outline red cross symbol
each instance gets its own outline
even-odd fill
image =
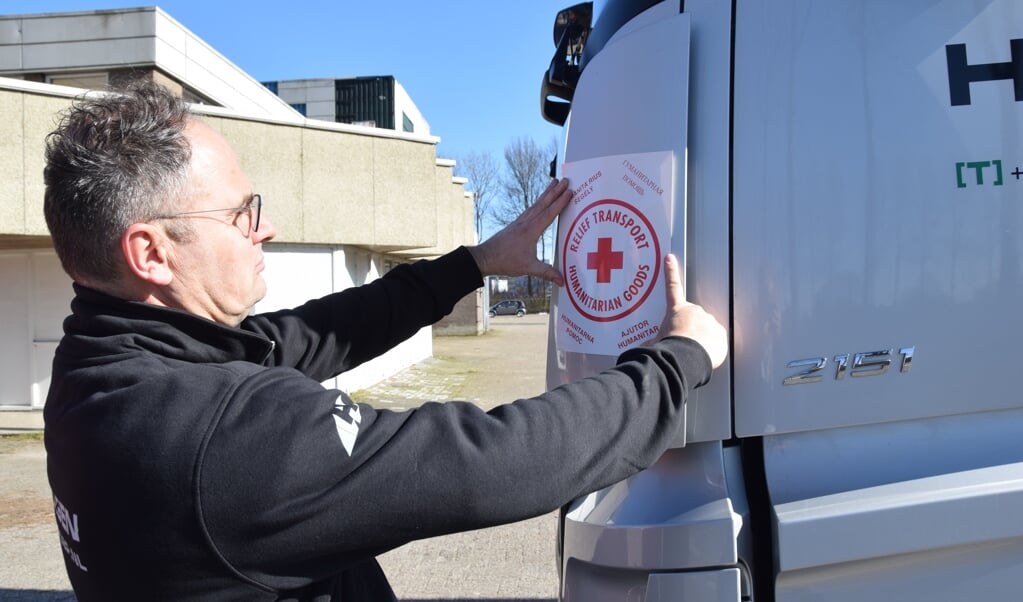
[[[620,251],[612,251],[612,238],[608,237],[598,238],[598,246],[596,252],[591,252],[587,254],[587,268],[597,270],[597,283],[609,283],[611,279],[611,270],[623,268],[624,253]]]

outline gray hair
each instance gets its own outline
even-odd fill
[[[66,272],[74,279],[101,283],[118,281],[123,273],[119,240],[130,225],[176,210],[184,189],[191,150],[183,131],[192,117],[186,103],[163,87],[150,81],[143,81],[117,92],[79,97],[62,116],[59,125],[46,139],[44,214],[57,253]],[[167,232],[173,237],[188,238],[188,225],[178,224]]]

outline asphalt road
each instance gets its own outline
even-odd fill
[[[551,602],[556,598],[557,580],[554,551],[557,517],[553,513],[520,523],[415,542],[381,556],[380,561],[401,601],[458,602],[472,600],[499,602]],[[358,401],[389,408],[411,408],[429,400],[469,400],[487,409],[501,403],[543,392],[547,335],[547,315],[528,315],[522,318],[503,316],[492,319],[490,332],[478,337],[435,337],[434,357],[370,389],[353,393]],[[50,602],[75,600],[66,577],[45,472],[45,453],[39,435],[0,436],[0,577],[0,602]]]

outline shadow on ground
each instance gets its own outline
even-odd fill
[[[0,588],[0,600],[7,602],[75,602],[76,598],[71,591],[52,591],[8,589]],[[469,598],[453,598],[437,599],[433,598],[427,599],[418,598],[414,599],[402,598],[400,602],[556,602],[554,598],[491,598],[487,599]]]
[[[77,599],[71,591],[55,591],[10,589],[0,588],[0,600],[7,602],[73,602]]]

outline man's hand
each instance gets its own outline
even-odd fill
[[[538,239],[567,204],[572,195],[566,179],[553,181],[534,203],[511,223],[480,245],[468,248],[483,275],[521,276],[526,275],[535,276],[551,281],[560,286],[564,284],[564,279],[557,269],[540,261],[536,256],[536,244]]]
[[[728,344],[725,328],[711,315],[701,307],[686,301],[681,278],[681,270],[677,258],[670,253],[665,259],[665,272],[667,295],[667,310],[659,332],[658,339],[668,336],[682,336],[690,338],[700,343],[708,353],[714,368],[720,366],[727,356]]]

